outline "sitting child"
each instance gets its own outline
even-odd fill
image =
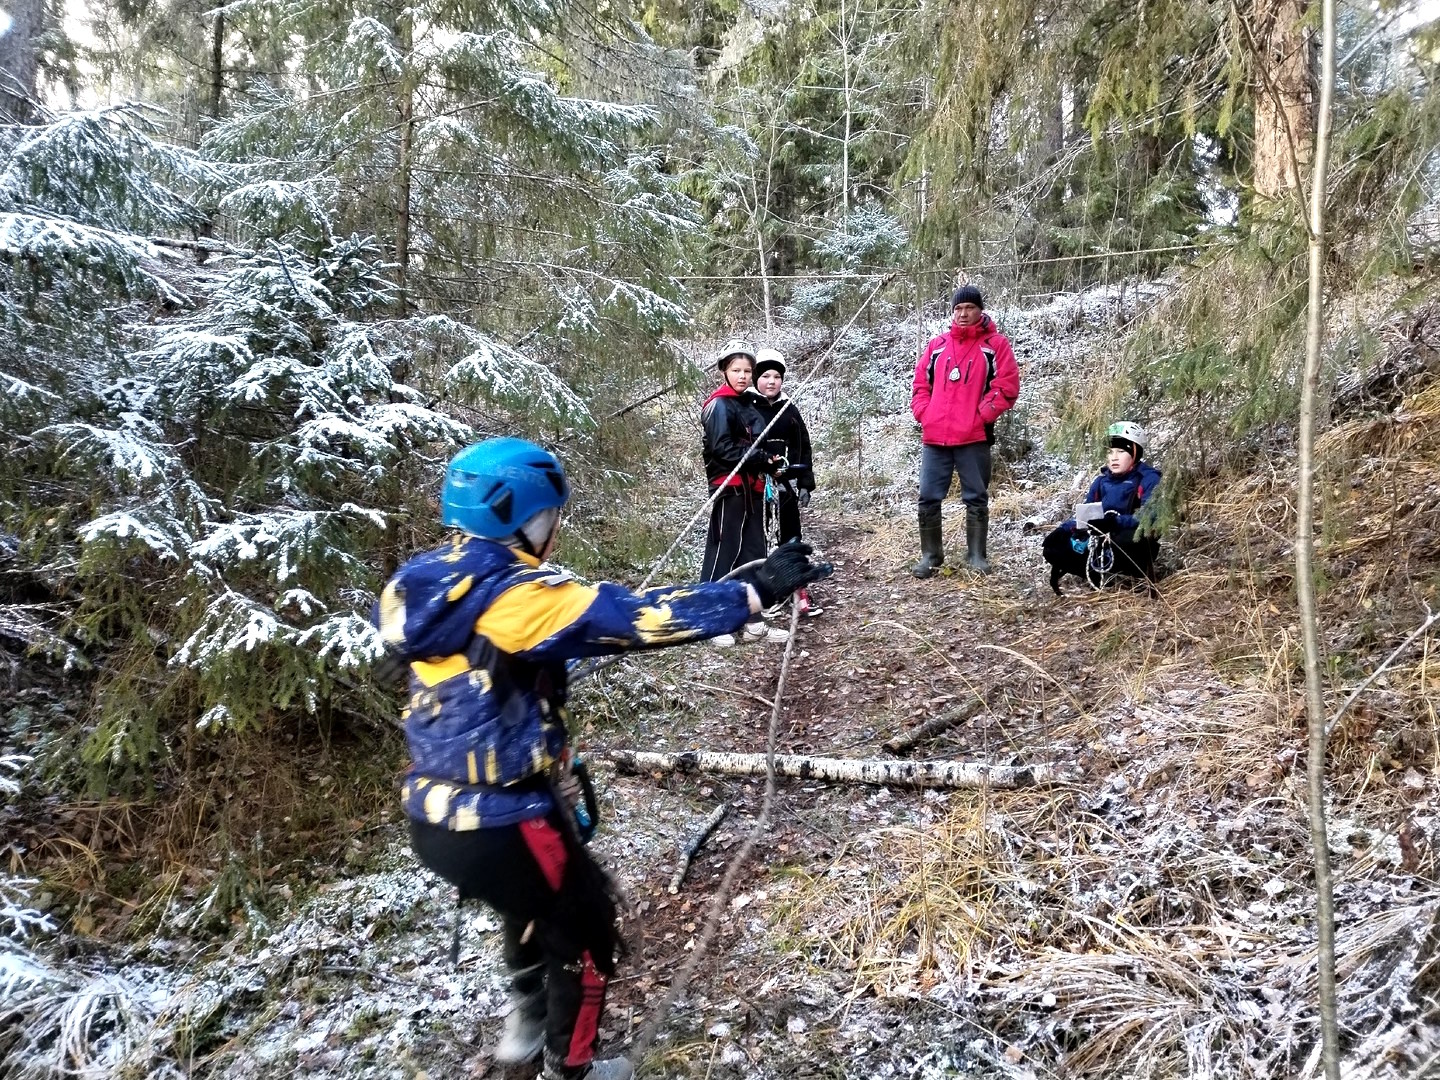
[[[1138,513],[1149,497],[1160,487],[1161,471],[1141,459],[1148,442],[1146,430],[1138,424],[1124,420],[1111,425],[1107,433],[1109,447],[1106,467],[1092,482],[1085,501],[1098,505],[1096,518],[1082,523],[1069,518],[1043,540],[1043,556],[1051,566],[1050,585],[1057,596],[1061,595],[1060,580],[1069,572],[1098,587],[1112,575],[1121,574],[1153,582],[1153,569],[1159,542],[1151,537],[1137,538]]]

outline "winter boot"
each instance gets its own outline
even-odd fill
[[[966,532],[969,568],[982,574],[988,574],[990,570],[987,555],[988,508],[967,506],[966,513]]]
[[[541,1055],[545,1040],[545,1018],[546,998],[542,992],[526,996],[512,995],[514,1006],[506,1018],[503,1034],[494,1052],[494,1060],[505,1065],[520,1064],[534,1060]]]
[[[930,577],[944,563],[943,540],[943,529],[940,506],[919,508],[919,529],[922,558],[910,569],[913,575],[922,579]]]
[[[560,1060],[547,1052],[543,1071],[539,1080],[631,1080],[634,1074],[633,1067],[626,1058],[611,1058],[594,1060],[589,1065],[576,1068],[566,1068]]]

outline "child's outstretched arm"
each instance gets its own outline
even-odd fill
[[[687,643],[738,630],[752,614],[752,589],[742,581],[725,581],[654,589],[638,594],[610,582],[591,587],[559,574],[519,582],[498,596],[475,624],[475,631],[487,637],[499,650],[537,661],[572,659]]]

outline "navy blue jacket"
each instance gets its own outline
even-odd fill
[[[546,815],[554,805],[546,774],[568,744],[563,721],[550,704],[564,698],[565,660],[685,643],[740,629],[750,615],[747,585],[739,580],[657,589],[635,594],[617,584],[582,585],[567,574],[493,541],[456,534],[448,544],[410,559],[383,589],[374,619],[386,644],[410,666],[410,698],[403,714],[412,764],[402,786],[402,803],[409,818],[459,831],[502,826]],[[496,674],[471,655],[478,637],[503,655],[512,683],[497,687]]]
[[[793,401],[782,413],[782,406],[789,400],[782,394],[774,400],[768,399],[752,386],[742,396],[742,400],[752,408],[762,422],[756,434],[779,413],[779,419],[766,437],[761,448],[766,455],[785,457],[791,466],[789,477],[798,489],[814,490],[816,486],[812,464],[812,448],[807,426]]]
[[[1161,473],[1159,469],[1142,459],[1126,474],[1115,476],[1108,469],[1102,470],[1089,487],[1086,502],[1102,502],[1106,514],[1113,511],[1116,516],[1112,533],[1133,533],[1139,524],[1138,513],[1146,501],[1161,485]],[[1062,523],[1062,528],[1073,531],[1077,524],[1073,518]]]

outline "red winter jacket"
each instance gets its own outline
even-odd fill
[[[919,356],[912,387],[912,414],[922,426],[922,441],[929,446],[956,446],[993,441],[992,427],[999,416],[1013,406],[1019,391],[1019,373],[1009,341],[986,314],[974,325],[958,328],[952,325],[948,331],[930,340]]]

